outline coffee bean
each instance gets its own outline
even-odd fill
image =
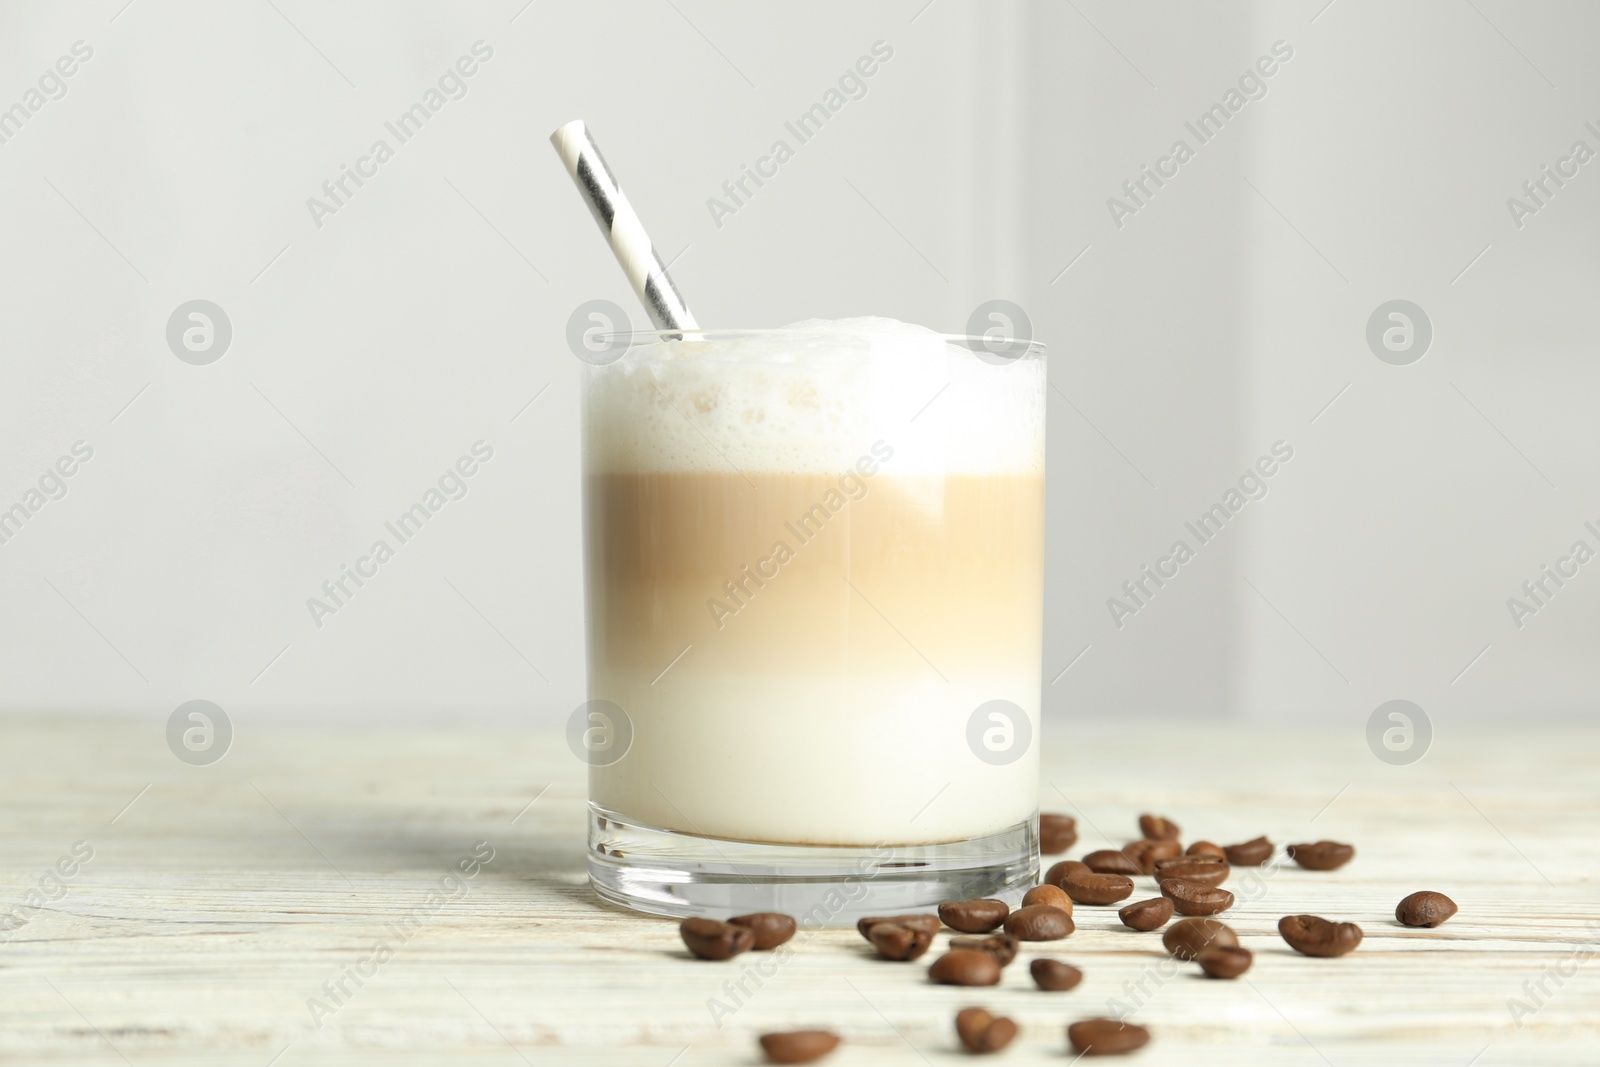
[[[1047,958],[1037,958],[1030,963],[1030,974],[1037,986],[1044,991],[1067,991],[1075,987],[1081,982],[1083,975],[1079,969],[1056,960]]]
[[[1180,835],[1180,829],[1178,825],[1163,817],[1151,814],[1140,814],[1138,821],[1142,838],[1153,840],[1177,840]]]
[[[1347,863],[1356,853],[1352,845],[1329,841],[1321,841],[1314,843],[1288,845],[1287,854],[1303,868],[1319,871],[1328,871],[1338,869]]]
[[[1003,968],[1014,960],[1019,950],[1019,939],[1007,934],[992,934],[985,937],[952,937],[949,943],[949,950],[969,950],[989,952]]]
[[[1039,816],[1039,836],[1041,853],[1046,855],[1059,854],[1066,851],[1076,843],[1078,836],[1074,817],[1063,814],[1041,812]]]
[[[1092,871],[1096,873],[1117,874],[1130,877],[1141,873],[1137,865],[1119,850],[1106,849],[1094,851],[1084,856],[1082,862]]]
[[[1135,1051],[1148,1043],[1150,1035],[1145,1028],[1113,1019],[1098,1018],[1072,1023],[1066,1030],[1071,1047],[1081,1055],[1090,1056],[1126,1054]]]
[[[753,947],[755,940],[755,931],[743,926],[737,926],[705,918],[689,918],[680,923],[680,935],[691,953],[697,957],[710,960],[725,960],[744,952]]]
[[[1395,913],[1397,921],[1408,927],[1435,927],[1452,917],[1457,911],[1457,905],[1448,897],[1435,891],[1419,891],[1404,898],[1398,905]]]
[[[1173,901],[1164,897],[1145,900],[1128,905],[1119,911],[1119,917],[1126,926],[1138,931],[1152,931],[1166,923],[1171,917],[1174,911]]]
[[[1093,905],[1108,905],[1127,898],[1133,892],[1132,880],[1124,875],[1095,873],[1086,869],[1081,872],[1075,871],[1066,874],[1060,886],[1075,903]]]
[[[1193,960],[1203,951],[1209,948],[1238,946],[1237,936],[1231,928],[1218,920],[1207,918],[1186,918],[1172,924],[1163,935],[1163,946],[1175,957],[1182,960]]]
[[[931,935],[936,934],[942,929],[942,923],[937,915],[925,914],[915,914],[911,915],[861,918],[857,924],[858,932],[866,939],[870,941],[870,930],[873,925],[884,922],[890,922],[914,929],[924,929]]]
[[[890,922],[880,922],[873,925],[869,932],[869,939],[883,958],[899,961],[912,961],[923,955],[932,944],[933,934],[925,929],[917,929]]]
[[[1234,902],[1234,895],[1226,890],[1180,879],[1173,878],[1160,881],[1160,889],[1164,897],[1171,900],[1176,911],[1186,916],[1201,916],[1217,914],[1230,908]]]
[[[1197,955],[1196,960],[1207,977],[1219,979],[1235,979],[1248,970],[1253,961],[1253,955],[1249,950],[1235,946],[1209,948]]]
[[[760,1045],[771,1062],[779,1064],[802,1064],[812,1062],[833,1051],[840,1043],[839,1035],[826,1031],[814,1030],[763,1034],[759,1039]]]
[[[940,904],[938,908],[939,917],[945,925],[964,933],[986,933],[999,927],[1010,911],[1009,905],[999,899],[987,898]]]
[[[1154,875],[1158,882],[1167,878],[1179,878],[1204,885],[1215,886],[1222,884],[1232,871],[1225,859],[1220,856],[1202,855],[1185,855],[1157,861],[1154,866]]]
[[[1064,881],[1066,877],[1075,872],[1088,872],[1089,868],[1080,861],[1072,860],[1065,860],[1058,862],[1050,867],[1042,880],[1046,884],[1050,884],[1064,889]]]
[[[1178,840],[1158,840],[1146,839],[1129,843],[1121,850],[1135,866],[1140,874],[1151,875],[1154,870],[1154,864],[1162,859],[1173,858],[1181,855],[1182,847]]]
[[[1041,904],[1057,907],[1071,915],[1073,908],[1072,900],[1059,886],[1048,884],[1034,887],[1027,892],[1022,899],[1022,906]]]
[[[1306,955],[1321,957],[1335,957],[1344,955],[1358,946],[1363,938],[1362,928],[1352,923],[1336,923],[1321,917],[1308,915],[1284,916],[1278,923],[1279,933],[1291,947]]]
[[[1004,924],[1006,933],[1022,941],[1039,941],[1058,940],[1073,934],[1075,927],[1073,916],[1067,912],[1049,905],[1031,905],[1020,909],[1007,917]]]
[[[1225,846],[1224,851],[1225,857],[1229,863],[1235,866],[1259,866],[1271,858],[1274,852],[1274,846],[1267,837],[1263,836],[1243,843]]]
[[[750,928],[754,934],[753,949],[762,950],[774,948],[789,941],[796,933],[796,920],[787,914],[769,913],[756,913],[734,917],[728,920],[730,924]]]
[[[945,953],[929,967],[929,977],[937,983],[967,986],[994,985],[1000,981],[1001,965],[992,953],[984,951],[957,949]]]
[[[1186,855],[1195,856],[1211,855],[1222,859],[1226,859],[1226,854],[1222,847],[1204,839],[1190,844],[1185,852]]]
[[[1006,1047],[1017,1035],[1018,1027],[1010,1018],[994,1017],[986,1010],[974,1007],[961,1010],[956,1016],[955,1025],[960,1042],[968,1051],[979,1054],[993,1053]]]

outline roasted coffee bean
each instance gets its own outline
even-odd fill
[[[1120,850],[1103,849],[1092,852],[1084,856],[1082,861],[1093,873],[1116,874],[1130,877],[1141,873],[1137,865]]]
[[[1075,872],[1088,872],[1089,868],[1080,861],[1072,860],[1065,860],[1058,862],[1050,867],[1042,880],[1045,884],[1049,884],[1064,888],[1064,881],[1066,877]]]
[[[1268,838],[1263,836],[1249,841],[1224,847],[1225,857],[1230,864],[1236,866],[1258,866],[1268,861],[1274,853],[1274,846]]]
[[[1363,938],[1363,932],[1358,925],[1351,923],[1336,923],[1321,917],[1308,915],[1284,916],[1278,923],[1279,933],[1291,947],[1306,955],[1321,957],[1335,957],[1344,955],[1357,947]]]
[[[1000,981],[1002,967],[993,954],[985,951],[957,949],[945,953],[929,967],[930,978],[938,983],[969,986],[994,985]]]
[[[1185,855],[1197,856],[1211,855],[1222,859],[1226,859],[1226,854],[1222,847],[1208,841],[1202,840],[1191,843],[1185,851]]]
[[[1124,875],[1095,873],[1086,869],[1081,872],[1070,872],[1063,880],[1060,886],[1075,903],[1093,905],[1108,905],[1124,899],[1131,895],[1133,888],[1132,880]]]
[[[1253,961],[1253,955],[1249,950],[1235,946],[1211,948],[1201,952],[1195,959],[1207,977],[1219,979],[1235,979],[1248,970]]]
[[[1128,905],[1119,911],[1119,917],[1126,926],[1138,931],[1152,931],[1166,923],[1173,916],[1174,904],[1169,898],[1161,897],[1146,900]]]
[[[1083,975],[1079,969],[1056,960],[1047,958],[1037,958],[1030,963],[1030,974],[1037,986],[1043,991],[1066,991],[1075,987],[1081,982]]]
[[[1180,835],[1180,829],[1178,825],[1163,817],[1147,813],[1140,815],[1138,821],[1142,837],[1151,840],[1177,840]]]
[[[873,925],[869,933],[869,939],[883,958],[899,961],[912,961],[923,955],[932,944],[933,936],[928,930],[909,927],[891,922],[881,922]]]
[[[1297,864],[1306,869],[1320,871],[1330,871],[1342,867],[1354,856],[1355,850],[1352,845],[1329,841],[1321,841],[1314,843],[1292,844],[1288,846],[1287,853]]]
[[[1075,927],[1073,916],[1067,912],[1049,905],[1031,905],[1020,909],[1007,917],[1004,923],[1005,932],[1022,941],[1039,941],[1058,940],[1073,934]]]
[[[1097,1018],[1078,1022],[1068,1026],[1067,1035],[1072,1048],[1081,1055],[1090,1056],[1126,1054],[1143,1047],[1149,1040],[1149,1031],[1142,1027],[1113,1019]]]
[[[991,934],[984,937],[952,937],[949,943],[949,950],[969,950],[989,952],[1003,968],[1014,960],[1019,950],[1019,939],[1007,934]]]
[[[999,927],[1010,911],[1009,905],[999,899],[987,898],[939,904],[938,913],[944,924],[960,932],[973,934],[986,933]]]
[[[993,1053],[1006,1047],[1017,1035],[1018,1027],[1011,1019],[1003,1017],[995,1017],[984,1009],[973,1007],[958,1012],[955,1021],[956,1031],[963,1046],[970,1052],[981,1054]]]
[[[866,939],[870,941],[870,930],[873,925],[884,922],[890,922],[914,929],[924,929],[931,935],[936,934],[942,929],[942,923],[938,915],[926,914],[914,914],[910,915],[861,918],[857,924],[858,932]]]
[[[764,950],[774,948],[789,941],[796,933],[796,922],[794,918],[786,914],[766,912],[738,916],[728,920],[730,924],[750,928],[754,934],[753,949]]]
[[[1228,877],[1232,870],[1222,856],[1198,855],[1185,855],[1157,861],[1154,867],[1154,875],[1158,882],[1168,878],[1177,878],[1210,886],[1221,885]]]
[[[749,928],[704,918],[689,918],[680,923],[680,935],[691,953],[697,957],[710,960],[725,960],[744,952],[754,946],[755,932]]]
[[[1022,906],[1041,904],[1057,907],[1071,915],[1073,908],[1072,900],[1059,886],[1048,884],[1035,887],[1027,892],[1022,899]]]
[[[1207,918],[1185,918],[1174,923],[1164,932],[1163,945],[1176,959],[1193,960],[1203,951],[1210,948],[1238,946],[1238,940],[1233,930],[1218,920]]]
[[[1146,839],[1129,843],[1121,850],[1135,866],[1140,874],[1151,875],[1154,870],[1154,864],[1160,860],[1180,856],[1182,852],[1182,845],[1177,840],[1159,840]]]
[[[1457,905],[1448,897],[1435,891],[1419,891],[1404,898],[1398,905],[1395,913],[1397,921],[1408,927],[1435,927],[1452,917],[1457,911]]]
[[[1230,908],[1234,902],[1234,895],[1226,890],[1180,879],[1173,878],[1160,881],[1160,889],[1164,897],[1171,900],[1176,911],[1186,916],[1201,916],[1217,914]]]
[[[839,1035],[826,1031],[815,1030],[763,1034],[758,1040],[770,1062],[781,1064],[801,1064],[813,1062],[834,1050],[840,1043]]]
[[[1065,852],[1076,843],[1078,836],[1074,817],[1063,814],[1041,812],[1039,816],[1039,830],[1040,852],[1045,855],[1059,854]]]

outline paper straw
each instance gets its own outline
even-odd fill
[[[664,330],[697,329],[697,323],[675,287],[636,213],[622,192],[583,121],[575,119],[556,130],[550,138],[600,228],[609,240],[614,254],[656,327]]]

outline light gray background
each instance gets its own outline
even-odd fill
[[[526,723],[561,720],[583,699],[575,360],[562,340],[570,311],[597,296],[633,307],[626,285],[545,138],[566,119],[587,118],[704,325],[766,326],[806,317],[885,314],[959,333],[982,300],[1016,300],[1051,349],[1046,711],[1084,726],[1182,719],[1363,726],[1383,700],[1411,698],[1443,724],[1569,721],[1590,712],[1600,691],[1600,562],[1591,563],[1519,630],[1505,602],[1600,519],[1594,326],[1600,161],[1590,164],[1519,230],[1505,201],[1600,122],[1599,7],[1580,3],[1314,1],[1246,4],[835,2],[781,6],[702,1],[319,4],[298,0],[112,0],[0,8],[0,107],[10,106],[78,39],[95,54],[0,150],[5,361],[0,366],[0,509],[81,439],[95,456],[0,552],[0,706],[9,711],[124,712],[162,724],[181,701],[215,700],[243,731],[271,721]],[[1117,629],[1105,603],[1280,438],[1295,458],[1144,610]],[[305,603],[480,438],[495,457],[339,614],[314,627]],[[895,56],[737,215],[715,226],[705,203],[881,39]],[[339,213],[316,227],[305,204],[481,38],[494,57]],[[1160,154],[1278,40],[1295,50],[1255,100],[1120,229],[1106,200]],[[1367,316],[1396,297],[1426,309],[1435,339],[1420,363],[1391,367],[1366,347]],[[171,311],[200,297],[231,317],[232,347],[208,367],[181,363],[164,341]]]

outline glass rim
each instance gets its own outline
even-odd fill
[[[817,337],[839,336],[856,338],[875,335],[876,331],[819,327],[715,328],[698,327],[691,329],[682,328],[603,332],[595,336],[629,347],[657,343],[678,342],[687,334],[706,340],[731,340],[789,335]],[[993,352],[1016,348],[1021,350],[1011,358],[1018,358],[1029,351],[1048,352],[1048,346],[1042,341],[1025,337],[935,333],[915,336],[921,339],[935,339],[975,351]]]

